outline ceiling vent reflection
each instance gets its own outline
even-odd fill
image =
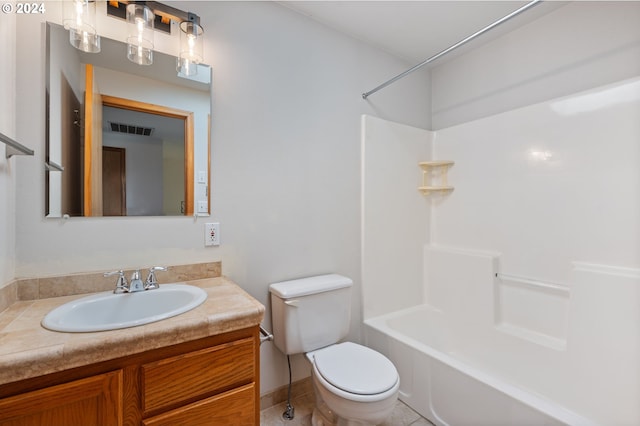
[[[150,136],[153,134],[154,128],[138,126],[137,125],[127,124],[123,123],[109,122],[109,125],[112,132],[124,133],[136,135],[146,136]]]

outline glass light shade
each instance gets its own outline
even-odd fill
[[[177,71],[187,76],[196,75],[198,69],[197,65],[203,61],[203,29],[199,24],[189,21],[184,21],[180,23],[180,36],[181,40],[180,47],[180,52],[177,61]]]
[[[153,33],[155,16],[152,10],[146,5],[132,3],[127,6],[126,11],[128,28],[127,47],[127,58],[134,63],[141,65],[151,65],[153,61],[154,35]]]
[[[88,0],[65,0],[63,3],[63,22],[64,28],[69,30],[69,40],[71,45],[82,51],[90,53],[96,53],[100,52],[100,38],[97,33],[96,24],[96,2]]]

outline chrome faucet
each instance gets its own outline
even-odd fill
[[[104,273],[105,278],[106,277],[114,275],[118,275],[117,283],[113,293],[117,294],[122,293],[130,293],[160,288],[155,275],[155,271],[166,271],[167,267],[161,267],[157,266],[149,269],[149,273],[144,283],[140,278],[140,270],[138,269],[133,272],[131,277],[131,281],[128,282],[122,270],[115,271]]]

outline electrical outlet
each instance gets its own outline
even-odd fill
[[[205,223],[205,246],[220,246],[220,234],[219,236],[220,228],[220,223]]]

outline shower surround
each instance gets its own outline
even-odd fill
[[[362,122],[362,230],[363,307],[367,344],[384,353],[398,366],[401,378],[401,399],[437,424],[635,424],[640,423],[640,284],[640,101],[640,79],[632,79],[432,132],[364,115]],[[422,173],[417,163],[427,160],[453,160],[448,183],[456,188],[450,193],[423,195],[418,191]]]

